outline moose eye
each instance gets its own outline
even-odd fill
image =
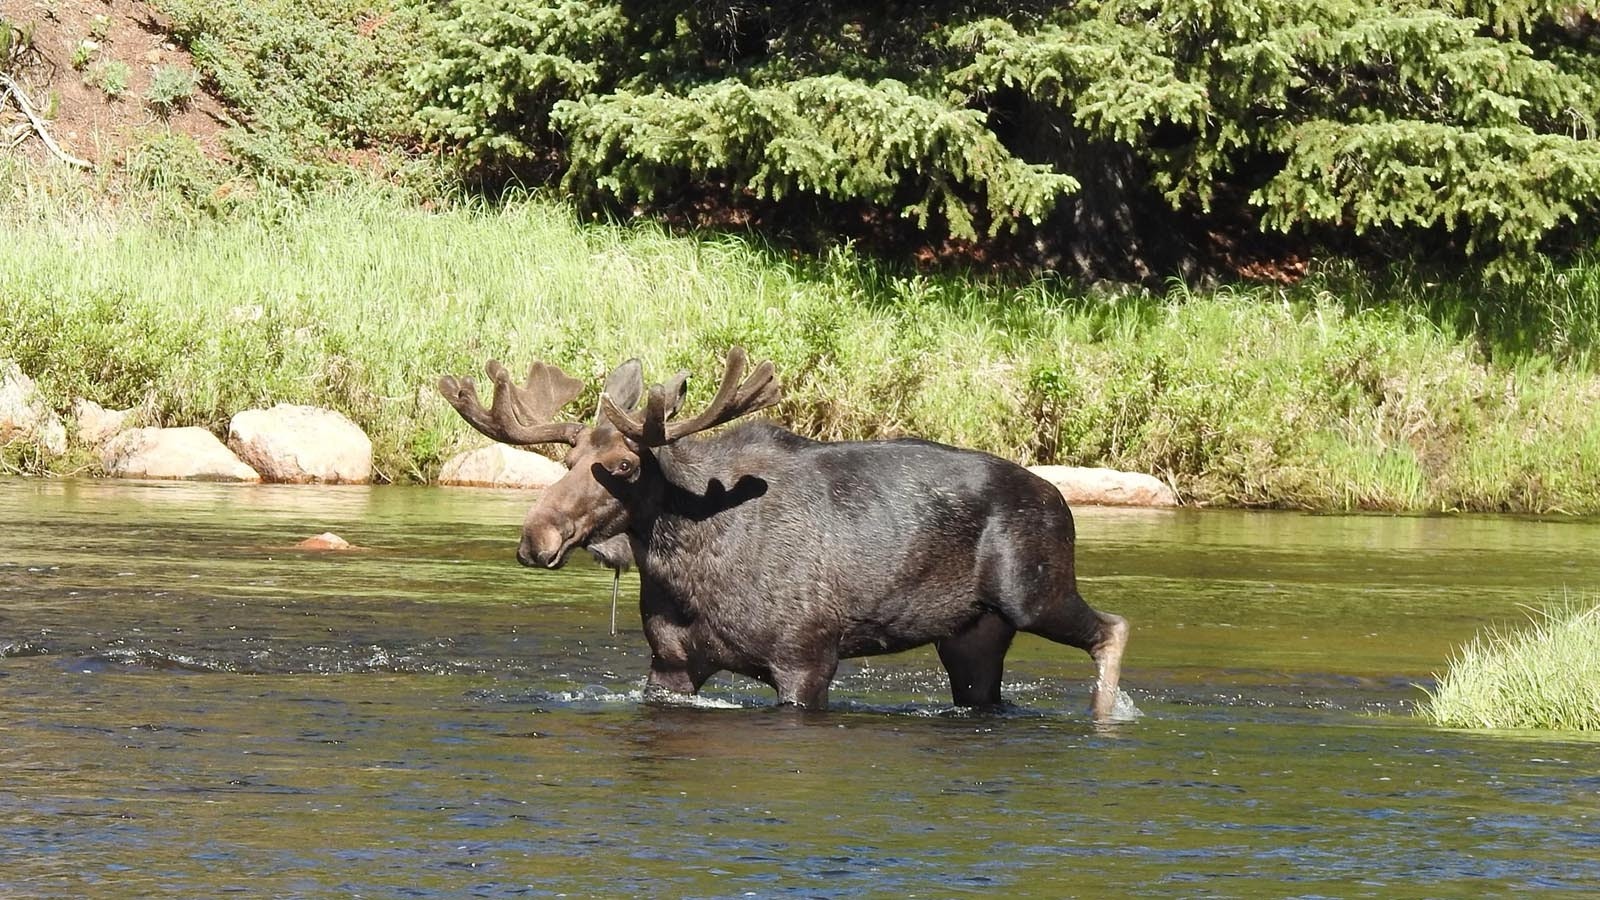
[[[632,461],[624,459],[618,462],[614,467],[613,474],[620,477],[624,477],[632,473],[634,467]]]

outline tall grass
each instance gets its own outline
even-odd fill
[[[1351,309],[1404,305],[1459,334],[1471,336],[1478,347],[1491,359],[1508,360],[1542,357],[1559,365],[1600,371],[1600,255],[1594,249],[1561,263],[1544,256],[1530,258],[1510,281],[1467,269],[1444,272],[1398,263],[1375,277],[1346,263],[1327,279]]]
[[[146,404],[159,422],[223,428],[234,411],[280,401],[332,405],[368,428],[383,476],[428,480],[448,454],[477,439],[431,389],[438,374],[474,372],[490,356],[518,365],[541,356],[592,382],[626,356],[639,355],[658,378],[681,366],[702,376],[689,403],[706,400],[723,351],[736,342],[776,361],[787,392],[775,415],[805,433],[832,439],[916,433],[1026,461],[1120,466],[1156,473],[1194,502],[1346,509],[1467,509],[1600,511],[1600,378],[1535,354],[1489,362],[1478,345],[1401,306],[1353,305],[1316,285],[1154,294],[1093,292],[1049,280],[1023,282],[894,272],[842,250],[825,259],[797,259],[745,239],[671,236],[657,227],[580,225],[562,205],[526,197],[492,207],[464,202],[430,211],[377,190],[355,189],[292,200],[264,194],[217,216],[179,215],[133,198],[119,205],[85,202],[71,188],[0,169],[0,356],[15,357],[63,410],[77,395],[115,406]],[[593,411],[594,388],[573,408]]]
[[[1421,713],[1442,727],[1524,729],[1600,730],[1600,603],[1567,600],[1531,615],[1528,623],[1520,629],[1486,629],[1460,650],[1422,706]]]

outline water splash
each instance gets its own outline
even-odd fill
[[[544,702],[557,705],[622,704],[635,704],[641,701],[642,694],[639,689],[620,691],[601,685],[587,685],[580,688],[558,691],[537,691],[533,694]]]
[[[1107,722],[1117,724],[1135,722],[1146,714],[1137,707],[1131,695],[1119,687]]]
[[[28,640],[19,640],[17,641],[0,641],[0,659],[40,656],[48,654],[48,649]]]

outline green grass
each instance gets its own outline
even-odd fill
[[[1346,264],[1330,286],[1351,310],[1400,304],[1456,333],[1470,336],[1489,358],[1510,360],[1540,356],[1560,365],[1600,371],[1600,253],[1593,249],[1561,263],[1544,256],[1532,257],[1512,280],[1484,276],[1464,270],[1446,271],[1398,263],[1376,277]]]
[[[1565,600],[1534,614],[1523,628],[1487,628],[1459,651],[1424,703],[1420,712],[1439,726],[1456,728],[1600,730],[1600,603]]]
[[[1290,291],[1262,288],[1152,294],[1087,291],[1047,279],[1028,282],[899,273],[842,250],[823,260],[791,257],[746,239],[673,236],[654,226],[580,225],[567,207],[543,200],[447,204],[431,212],[392,192],[367,186],[300,198],[242,189],[203,216],[183,202],[153,202],[136,187],[113,206],[98,188],[3,166],[0,173],[0,357],[14,357],[63,411],[79,395],[116,407],[148,403],[161,422],[223,428],[234,411],[282,401],[337,407],[369,430],[380,472],[390,480],[431,479],[446,456],[478,439],[431,388],[440,373],[476,373],[490,356],[516,367],[541,356],[596,384],[609,366],[637,354],[656,378],[684,366],[699,376],[690,404],[707,399],[727,346],[739,343],[776,362],[787,393],[775,415],[803,433],[830,439],[912,434],[988,450],[1020,461],[1104,465],[1148,471],[1172,482],[1188,502],[1335,509],[1600,512],[1600,379],[1577,364],[1510,352],[1489,363],[1474,335],[1459,336],[1406,304],[1353,303],[1317,280]],[[158,199],[176,190],[151,177]],[[577,405],[592,415],[594,388]]]

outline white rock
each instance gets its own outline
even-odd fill
[[[61,420],[45,401],[32,380],[22,372],[13,359],[0,360],[0,445],[19,440],[33,442],[48,453],[59,456],[67,450],[66,430]]]
[[[107,474],[116,477],[259,483],[261,476],[244,463],[208,430],[198,427],[178,428],[142,428],[127,430],[108,440],[101,451],[102,462]]]
[[[1177,497],[1168,485],[1151,475],[1101,468],[1088,468],[1050,465],[1028,467],[1030,471],[1057,487],[1069,504],[1156,507],[1172,507],[1177,505]]]
[[[79,440],[92,447],[97,447],[128,428],[136,407],[125,410],[109,410],[94,401],[79,397],[73,403],[73,415]]]
[[[501,487],[544,489],[567,475],[567,469],[561,464],[539,454],[503,444],[496,443],[457,455],[446,462],[440,472],[438,483],[451,486]]]
[[[245,410],[232,417],[227,445],[247,464],[257,470],[265,481],[292,483],[367,483],[372,475],[372,447],[370,439],[355,423],[336,411],[301,405],[280,404],[269,409]]]

